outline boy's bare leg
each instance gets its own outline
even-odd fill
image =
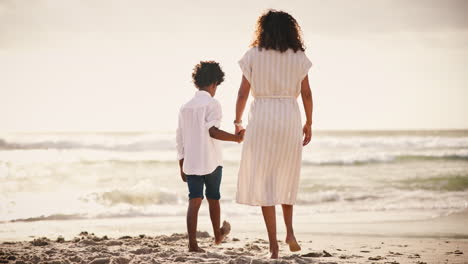
[[[204,252],[204,250],[199,247],[197,242],[196,235],[197,227],[198,213],[202,202],[202,198],[194,198],[189,200],[189,205],[187,213],[187,228],[189,243],[189,252]]]
[[[224,220],[222,228],[221,226],[220,228],[220,205],[219,200],[207,199],[209,204],[209,210],[214,234],[215,238],[215,244],[220,244],[229,233],[230,231],[230,224]]]

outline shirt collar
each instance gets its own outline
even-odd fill
[[[212,97],[211,94],[206,91],[202,90],[200,90],[196,92],[195,95],[195,96],[199,97],[197,96],[207,96]]]

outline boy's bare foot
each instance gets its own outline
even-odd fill
[[[205,250],[197,246],[189,246],[189,252],[197,252],[201,253],[205,252]]]
[[[301,248],[299,244],[297,242],[295,237],[293,236],[289,237],[287,237],[285,241],[289,246],[289,248],[291,252],[296,252],[301,250]]]
[[[215,238],[215,243],[216,245],[221,244],[221,243],[226,237],[230,232],[231,228],[231,226],[229,222],[225,221],[223,221],[223,224],[221,228],[220,229],[220,233],[219,237]]]
[[[279,249],[279,247],[277,243],[275,246],[270,246],[271,259],[278,259]]]

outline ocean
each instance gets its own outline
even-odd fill
[[[126,223],[151,223],[156,232],[164,232],[174,222],[178,222],[177,227],[183,227],[187,204],[187,185],[180,179],[175,149],[175,132],[90,133],[77,132],[73,133],[0,133],[0,239],[14,239],[29,234],[39,235],[53,232],[46,229],[50,226],[78,226],[82,223],[87,223],[84,228],[102,228],[108,223],[119,221],[121,228],[114,230],[117,235]],[[397,221],[417,221],[435,219],[467,211],[468,205],[468,131],[464,130],[448,131],[314,131],[312,141],[303,151],[303,164],[297,204],[294,215],[304,223],[327,224],[379,223]],[[241,145],[223,141],[224,167],[221,191],[223,219],[257,219],[262,226],[260,208],[236,204],[235,197]],[[205,205],[199,216],[204,217],[208,212]]]

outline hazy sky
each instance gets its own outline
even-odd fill
[[[427,129],[468,128],[468,1],[438,0],[402,1],[219,1],[89,0],[74,1],[54,0],[0,0],[0,131],[49,130],[173,130],[176,125],[177,110],[196,91],[191,82],[191,69],[200,60],[214,59],[220,62],[226,73],[226,81],[219,88],[217,96],[223,106],[225,128],[232,129],[236,96],[241,77],[237,62],[247,49],[252,38],[256,19],[267,8],[281,9],[295,16],[302,28],[307,49],[307,54],[314,64],[309,74],[314,98],[314,127],[320,129]]]

